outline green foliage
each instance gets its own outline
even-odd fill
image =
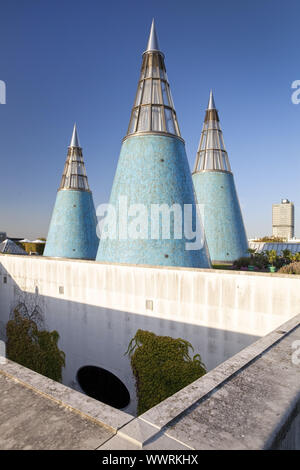
[[[252,249],[248,250],[250,257],[242,257],[234,261],[232,269],[239,269],[247,267],[250,265],[254,266],[258,270],[268,270],[268,267],[270,264],[278,269],[279,269],[283,266],[287,265],[292,262],[300,261],[300,253],[292,254],[290,250],[282,250],[282,255],[277,255],[276,250],[266,250],[263,252],[257,252]]]
[[[280,273],[291,274],[300,274],[300,261],[296,262],[293,262],[287,265],[280,268],[278,272]]]
[[[273,243],[277,243],[284,242],[285,240],[285,238],[281,237],[265,236],[255,240],[257,242]]]
[[[234,261],[233,266],[235,268],[241,269],[239,268],[243,267],[248,267],[248,265],[250,265],[252,260],[251,259],[250,257],[240,257],[239,259]]]
[[[266,252],[268,259],[272,266],[274,266],[275,261],[276,263],[277,258],[277,254],[276,250],[272,249],[273,250],[267,250]]]
[[[6,327],[7,343],[7,357],[12,360],[22,365],[56,381],[61,381],[62,377],[62,369],[65,365],[65,354],[57,346],[59,335],[57,331],[49,332],[45,330],[38,330],[37,324],[31,318],[24,318],[15,308],[13,319],[8,322]]]
[[[19,242],[19,244],[28,254],[31,252],[37,253],[41,256],[42,256],[44,251],[45,245],[44,243],[33,243],[23,242]]]
[[[282,250],[282,256],[287,259],[292,259],[292,254],[290,250],[286,249]]]
[[[231,270],[232,268],[232,264],[226,263],[227,264],[223,263],[225,264],[212,264],[212,268],[214,269],[225,270]]]
[[[176,339],[166,336],[158,336],[151,332],[139,329],[129,345],[126,353],[130,356],[133,373],[136,379],[136,385],[138,400],[138,414],[142,414],[146,411],[194,381],[207,372],[199,354],[195,355],[192,359],[189,355],[189,349],[193,350],[190,343],[180,338]]]
[[[291,260],[294,262],[300,262],[300,252],[299,252],[295,253],[295,254],[291,256]]]

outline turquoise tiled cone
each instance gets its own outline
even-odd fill
[[[201,208],[202,221],[203,223],[210,255],[213,262],[231,262],[242,256],[247,256],[248,243],[238,198],[232,173],[227,172],[209,171],[198,172],[193,174],[193,180],[197,201]]]
[[[56,200],[51,220],[46,244],[43,256],[95,260],[99,242],[96,231],[97,220],[92,195],[90,191],[70,190],[60,190],[57,194]]]
[[[151,204],[166,204],[170,207],[174,204],[178,204],[183,208],[184,204],[190,204],[194,215],[193,220],[196,221],[196,209],[191,175],[186,155],[184,142],[176,137],[156,135],[136,135],[128,138],[123,142],[111,193],[110,201],[116,212],[116,238],[104,238],[103,233],[99,246],[96,260],[100,261],[122,263],[190,267],[210,267],[210,260],[204,235],[202,229],[202,245],[200,249],[188,251],[186,243],[191,242],[183,235],[183,239],[174,239],[173,223],[171,223],[171,239],[162,239],[162,227],[160,218],[160,239],[151,239]],[[120,197],[126,198],[128,208],[133,204],[143,204],[147,211],[144,227],[148,232],[147,238],[131,239],[133,238],[120,239],[120,218],[119,205]],[[114,223],[113,216],[108,215],[107,224]],[[128,216],[128,223],[135,218]]]

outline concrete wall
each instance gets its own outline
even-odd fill
[[[125,411],[135,413],[135,388],[128,357],[124,355],[130,340],[139,328],[174,337],[180,337],[190,341],[210,370],[296,314],[300,309],[300,276],[214,270],[139,266],[35,257],[0,255],[0,328],[3,337],[6,323],[14,307],[24,302],[30,311],[37,304],[47,329],[56,329],[60,335],[60,347],[66,354],[66,366],[63,377],[64,384],[80,390],[76,380],[76,374],[79,368],[86,365],[93,365],[105,368],[120,378],[129,390],[132,400]],[[146,309],[146,300],[152,301],[148,305],[152,303],[153,309]]]

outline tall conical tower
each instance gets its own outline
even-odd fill
[[[217,110],[215,106],[213,94],[211,90],[202,131],[193,174],[193,182],[198,203],[201,207],[202,219],[210,254],[212,261],[229,262],[247,254],[248,243],[232,172],[230,166],[228,156],[225,148]]]
[[[164,55],[160,50],[153,20],[146,51],[144,52],[139,82],[127,133],[123,141],[110,199],[110,203],[116,212],[107,215],[106,225],[115,229],[116,237],[110,236],[103,229],[96,259],[100,261],[123,263],[195,267],[210,267],[210,261],[203,230],[201,230],[201,242],[195,244],[193,249],[188,248],[191,236],[185,236],[184,227],[184,215],[181,221],[172,214],[170,226],[170,238],[166,233],[168,226],[167,217],[150,217],[159,206],[171,208],[175,203],[183,215],[184,204],[190,206],[195,225],[197,216],[192,181],[185,150],[185,145],[181,136],[164,63]],[[140,234],[132,233],[132,228],[138,224],[137,218],[140,222]],[[182,233],[182,239],[178,233],[178,228]]]
[[[70,145],[68,149],[67,157],[51,220],[46,244],[44,252],[44,256],[95,260],[99,241],[96,232],[97,220],[92,195],[89,187],[82,153],[75,123]]]

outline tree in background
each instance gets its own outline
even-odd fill
[[[286,239],[282,237],[270,236],[265,236],[260,238],[259,238],[254,241],[257,242],[274,243],[281,243],[286,241]]]
[[[138,414],[140,415],[165,399],[191,383],[207,372],[199,354],[197,354],[191,358],[189,354],[189,349],[193,350],[192,344],[180,338],[176,339],[168,336],[158,336],[151,332],[138,329],[133,339],[131,340],[126,353],[130,356],[133,373],[136,379],[136,386],[138,401]]]
[[[45,243],[39,243],[23,242],[19,242],[19,244],[28,254],[33,252],[34,253],[38,253],[38,255],[42,256],[44,251],[45,245]]]

